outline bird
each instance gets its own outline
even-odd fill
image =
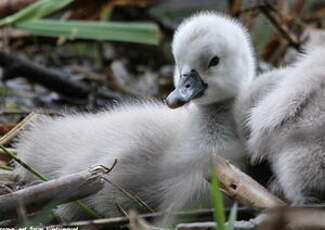
[[[293,205],[303,205],[325,202],[325,137],[324,133],[325,115],[325,107],[324,103],[325,97],[325,62],[324,58],[325,52],[325,46],[312,46],[299,56],[298,60],[293,64],[275,69],[260,75],[256,78],[248,89],[242,91],[237,98],[234,107],[234,114],[240,138],[246,143],[247,153],[253,163],[265,160],[270,163],[273,177],[268,185],[272,191]]]
[[[195,14],[185,19],[178,27],[174,34],[171,48],[175,61],[174,82],[175,88],[166,99],[166,103],[150,99],[124,102],[100,112],[67,114],[61,117],[41,116],[33,121],[20,135],[16,141],[15,147],[22,160],[50,179],[54,179],[77,172],[93,165],[111,166],[116,158],[117,164],[107,177],[113,184],[107,183],[101,191],[81,200],[101,216],[120,216],[122,210],[136,209],[139,213],[148,211],[111,184],[117,185],[146,203],[151,209],[160,211],[184,209],[198,204],[204,207],[210,207],[210,187],[203,173],[211,166],[211,154],[217,154],[232,162],[239,167],[244,167],[245,163],[244,147],[237,135],[233,115],[234,99],[242,88],[248,87],[255,75],[255,58],[248,32],[240,22],[224,14],[204,11]],[[58,206],[57,213],[65,220],[76,220],[86,218],[83,212],[73,203]],[[20,181],[27,185],[37,182],[37,178],[18,164],[15,170],[20,177]]]

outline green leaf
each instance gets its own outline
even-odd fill
[[[3,26],[19,22],[37,19],[44,17],[52,13],[61,9],[72,2],[74,0],[40,0],[28,6],[14,14],[4,18],[4,19],[0,20],[0,26]]]
[[[79,39],[92,39],[116,41],[150,44],[157,45],[158,41],[159,30],[156,24],[148,23],[135,23],[113,22],[78,21],[77,20],[65,21],[61,20],[40,19],[31,21],[18,23],[14,23],[14,27],[27,31],[33,34],[45,36],[56,37],[63,36],[72,39],[78,38]]]
[[[222,194],[219,188],[219,182],[216,174],[214,170],[211,170],[211,194],[214,207],[214,218],[217,225],[216,229],[219,230],[226,230],[225,221],[224,207],[223,203],[223,199]]]
[[[237,203],[234,203],[231,209],[229,214],[228,221],[227,229],[229,230],[233,230],[235,229],[234,227],[234,223],[236,220],[237,219],[238,205]]]

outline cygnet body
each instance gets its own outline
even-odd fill
[[[20,157],[27,163],[51,179],[78,172],[94,165],[104,165],[110,167],[116,158],[117,165],[107,177],[112,182],[147,203],[154,210],[176,210],[197,202],[202,204],[209,200],[209,187],[204,177],[204,171],[210,167],[210,154],[219,154],[238,165],[243,165],[243,148],[236,134],[232,111],[234,98],[240,89],[247,86],[253,79],[255,66],[250,42],[245,29],[236,21],[223,15],[205,12],[190,17],[181,24],[175,34],[172,45],[173,54],[176,62],[175,73],[175,89],[167,99],[167,104],[173,108],[180,107],[173,110],[161,102],[153,101],[146,101],[121,105],[106,111],[95,114],[78,114],[55,118],[45,117],[35,120],[29,129],[22,133],[16,146]],[[133,208],[142,212],[148,211],[115,187],[107,183],[101,191],[82,200],[102,216],[121,216],[118,206],[126,210]],[[61,205],[57,212],[66,219],[83,219],[83,211],[73,204]],[[32,183],[38,179],[17,165],[17,171],[25,183]]]
[[[282,196],[290,202],[298,205],[302,204],[323,202],[325,198],[325,136],[323,131],[325,123],[325,92],[324,88],[325,84],[325,47],[318,47],[308,51],[306,55],[301,56],[299,61],[293,65],[266,73],[258,77],[250,89],[242,92],[237,101],[235,110],[236,120],[239,124],[241,136],[246,139],[249,152],[253,161],[257,161],[265,159],[270,162],[274,174],[274,179],[270,186],[272,190]]]

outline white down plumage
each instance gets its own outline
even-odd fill
[[[37,120],[20,137],[16,146],[20,156],[26,162],[51,179],[56,178],[86,169],[97,164],[110,166],[116,158],[118,163],[112,172],[108,175],[109,179],[132,194],[138,196],[154,209],[179,209],[197,202],[204,204],[204,200],[209,200],[209,187],[203,176],[204,171],[210,166],[210,153],[219,154],[239,165],[243,164],[243,147],[238,140],[232,115],[233,100],[241,88],[248,86],[254,76],[254,59],[249,39],[245,29],[236,21],[225,16],[213,13],[200,13],[185,20],[176,31],[172,46],[173,54],[176,62],[175,75],[175,89],[166,100],[171,108],[180,107],[174,110],[157,101],[149,101],[125,104],[97,114],[78,114],[55,118],[45,117]],[[83,200],[88,205],[104,216],[120,216],[116,203],[125,210],[132,208],[141,211],[147,211],[108,183],[102,191]],[[61,206],[58,211],[65,219],[81,219],[83,212],[73,204]],[[18,166],[16,171],[20,174],[24,183],[32,183],[37,179],[24,169]],[[188,102],[188,105],[179,107]]]
[[[306,55],[302,55],[297,63],[291,66],[275,70],[259,76],[250,89],[242,92],[236,104],[236,119],[239,124],[241,135],[245,137],[252,160],[257,161],[264,158],[270,162],[274,173],[274,179],[270,187],[276,192],[294,204],[299,204],[325,202],[325,194],[325,109],[325,47],[318,46],[308,50]]]

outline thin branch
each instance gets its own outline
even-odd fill
[[[219,156],[213,154],[214,160],[214,170],[215,170],[219,180],[220,186],[223,192],[232,198],[240,203],[249,207],[260,208],[273,207],[282,206],[286,204],[277,197],[271,193],[261,185],[249,176],[233,165]],[[209,179],[209,173],[206,171],[207,179]]]
[[[269,20],[274,26],[283,36],[289,43],[291,46],[295,48],[299,51],[301,50],[299,40],[294,34],[290,32],[288,28],[282,23],[272,14],[270,9],[269,6],[262,5],[264,6],[260,6],[259,8],[261,11]]]
[[[192,223],[186,223],[178,224],[176,228],[178,229],[176,230],[198,230],[196,229],[205,230],[213,230],[218,229],[217,226],[218,225],[214,222],[196,222]],[[235,229],[239,229],[244,230],[244,229],[251,230],[256,229],[256,225],[253,223],[249,221],[234,221],[233,225]]]
[[[138,216],[147,221],[151,221],[163,218],[166,216],[170,217],[171,216],[182,219],[184,218],[188,218],[207,219],[207,218],[211,219],[213,214],[213,210],[209,209],[204,210],[188,211],[168,213],[163,212],[159,212],[141,215]],[[78,227],[89,226],[104,227],[108,229],[123,225],[128,224],[130,220],[129,219],[128,217],[114,217],[112,218],[108,218],[100,219],[85,221],[79,221],[67,223],[59,226],[62,227]]]
[[[30,81],[40,84],[47,88],[55,91],[66,96],[82,99],[87,99],[91,91],[91,87],[82,82],[78,81],[72,80],[70,76],[62,72],[47,68],[21,57],[16,54],[9,53],[0,49],[0,64],[4,69],[3,76],[2,80],[6,80],[18,77],[24,77]]]
[[[104,185],[102,178],[107,172],[106,170],[99,170],[97,166],[93,169],[74,174],[39,184],[8,194],[0,196],[0,220],[16,217],[17,201],[21,201],[27,210],[36,211],[49,204],[52,207],[61,204],[80,199],[95,193],[102,189]]]

